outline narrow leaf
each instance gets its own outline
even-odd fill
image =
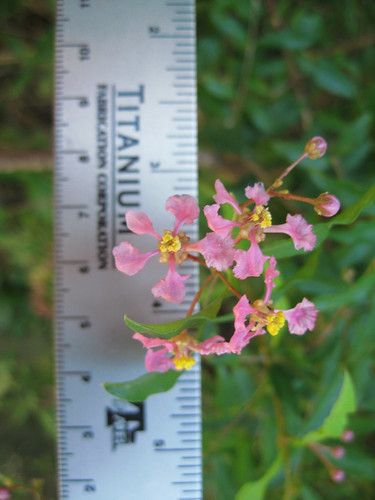
[[[112,395],[120,399],[132,402],[137,402],[144,401],[149,396],[153,394],[168,391],[174,386],[182,372],[171,370],[164,373],[154,372],[145,374],[135,379],[128,381],[116,383],[108,382],[103,384],[104,389]]]
[[[241,487],[236,496],[234,500],[263,500],[269,483],[279,470],[281,466],[281,461],[279,457],[278,457],[271,466],[261,478],[256,481],[247,482]]]
[[[208,320],[213,320],[217,315],[220,309],[223,300],[227,293],[225,292],[207,306],[199,311],[199,312],[183,319],[161,324],[145,324],[134,321],[127,316],[124,317],[126,325],[134,331],[156,337],[170,338],[178,334],[185,329],[197,327]]]
[[[308,433],[302,440],[302,444],[305,444],[322,440],[329,438],[339,438],[347,426],[347,422],[349,414],[355,411],[356,406],[355,393],[353,384],[350,375],[346,372],[345,372],[341,389],[337,399],[328,415],[323,422],[320,428]]]

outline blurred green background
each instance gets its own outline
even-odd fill
[[[375,2],[361,0],[297,1],[287,0],[198,0],[198,66],[201,202],[208,203],[213,193],[213,182],[218,176],[240,197],[244,186],[258,179],[267,182],[300,153],[307,139],[319,133],[329,142],[328,154],[319,161],[305,161],[288,181],[288,189],[311,197],[327,190],[337,195],[345,208],[354,204],[374,181],[373,151],[375,92],[373,81],[375,70],[374,44]],[[375,235],[374,207],[367,208],[354,225],[334,228],[328,240],[310,256],[279,260],[284,281],[277,295],[288,306],[306,296],[318,303],[321,310],[316,331],[302,338],[283,334],[269,342],[266,359],[261,343],[254,342],[241,358],[227,357],[208,359],[204,364],[204,420],[205,498],[209,500],[232,500],[243,483],[259,478],[275,459],[282,435],[296,435],[326,414],[337,395],[339,377],[345,367],[353,377],[359,406],[350,424],[357,437],[339,463],[347,478],[342,484],[333,484],[324,466],[310,450],[302,449],[288,457],[292,479],[286,489],[280,475],[270,485],[266,499],[374,499],[375,395],[374,385],[375,275],[374,257]],[[44,481],[42,498],[55,499],[55,452],[52,308],[52,125],[54,2],[49,0],[2,0],[0,7],[0,262],[0,473],[23,485],[29,485],[34,477]],[[285,218],[285,209],[304,213],[311,222],[320,220],[312,211],[291,203],[274,205],[274,220]],[[209,327],[226,334],[232,330],[230,324]],[[13,498],[32,498],[29,491]],[[276,417],[278,410],[283,416],[281,424]]]

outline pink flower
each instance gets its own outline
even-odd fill
[[[276,259],[272,256],[269,260],[269,265],[265,273],[265,284],[266,288],[265,295],[263,300],[266,304],[270,301],[272,290],[275,286],[275,284],[274,280],[278,277],[280,273],[279,272],[276,268]]]
[[[250,247],[247,251],[239,250],[236,251],[235,256],[236,265],[233,270],[235,276],[239,279],[245,279],[249,277],[256,276],[256,277],[261,275],[263,271],[264,264],[269,257],[264,256],[256,240],[256,235],[251,231],[249,235],[250,241]]]
[[[243,349],[250,341],[254,337],[264,333],[261,327],[254,330],[255,323],[248,320],[251,313],[255,311],[247,299],[246,295],[243,295],[239,300],[233,310],[234,316],[234,332],[229,342],[230,352],[237,354],[240,354]]]
[[[286,233],[292,238],[294,245],[297,250],[303,249],[306,251],[311,251],[314,247],[316,243],[316,237],[313,232],[312,225],[307,223],[307,222],[300,214],[292,215],[288,214],[286,223],[280,225],[276,225],[265,228],[263,232],[270,233]]]
[[[238,214],[241,214],[241,209],[237,201],[226,189],[222,183],[218,178],[215,182],[215,185],[216,193],[213,198],[214,198],[215,202],[220,205],[227,203],[229,203],[234,209]]]
[[[271,199],[261,182],[245,188],[245,193],[249,200],[255,203],[252,209],[248,209],[249,202],[240,205],[236,200],[225,188],[219,179],[215,183],[216,193],[214,197],[216,204],[204,206],[204,212],[209,228],[218,236],[224,239],[232,236],[232,230],[238,227],[239,233],[233,242],[234,246],[242,240],[248,240],[250,244],[249,250],[236,249],[234,255],[235,262],[234,275],[239,279],[245,279],[252,276],[259,276],[263,271],[264,264],[268,258],[262,254],[259,244],[264,240],[266,233],[286,233],[292,238],[296,249],[312,250],[316,243],[316,238],[311,227],[301,215],[287,215],[287,220],[285,224],[272,226],[272,218],[268,208],[264,205]],[[229,203],[235,211],[234,220],[229,220],[219,215],[220,205]],[[217,266],[210,264],[206,263],[217,269],[225,269],[224,265]],[[232,255],[226,259],[229,261]],[[206,258],[204,251],[202,255]]]
[[[314,210],[320,215],[326,217],[331,217],[335,215],[339,211],[340,207],[340,202],[337,197],[327,192],[321,194],[315,201]]]
[[[229,352],[227,343],[223,337],[216,335],[200,343],[186,332],[183,332],[178,335],[170,339],[154,338],[149,338],[139,333],[134,333],[133,338],[141,342],[143,346],[148,348],[145,359],[145,364],[147,371],[155,371],[164,372],[171,369],[178,370],[189,370],[195,363],[194,353],[198,353],[203,355],[212,354],[222,354]]]
[[[0,490],[0,500],[10,500],[11,496],[9,490],[5,488],[1,487]]]
[[[263,183],[257,182],[259,183],[254,184],[254,186],[250,186],[246,187],[245,192],[246,197],[252,200],[253,200],[256,205],[266,205],[268,202],[270,198],[269,194],[267,192],[264,188],[264,187]]]
[[[318,312],[314,304],[305,298],[293,308],[282,312],[288,322],[288,324],[290,333],[298,335],[303,335],[307,330],[312,331],[314,328]]]
[[[218,235],[224,238],[231,234],[232,229],[239,226],[239,222],[228,220],[219,215],[218,212],[221,206],[217,204],[212,205],[206,205],[203,210],[208,224],[209,228],[213,231]]]
[[[284,311],[280,310],[275,310],[272,305],[271,296],[272,290],[276,284],[274,282],[280,272],[276,269],[276,259],[270,256],[268,268],[265,273],[265,292],[263,300],[257,300],[250,304],[246,296],[242,296],[233,311],[235,319],[234,326],[235,331],[229,343],[231,347],[231,352],[239,353],[252,337],[262,334],[266,331],[272,335],[277,335],[287,320],[290,333],[301,335],[314,328],[318,311],[313,303],[304,298],[302,302],[298,304],[292,309]]]
[[[180,229],[183,224],[191,224],[199,216],[199,210],[196,200],[188,195],[175,195],[167,199],[166,210],[172,213],[175,218],[173,230],[165,230],[162,236],[156,232],[151,221],[145,213],[129,210],[126,215],[126,222],[129,229],[137,235],[149,235],[157,239],[157,248],[149,252],[143,253],[126,241],[113,248],[113,253],[117,269],[128,275],[134,275],[140,271],[152,256],[158,255],[161,262],[168,264],[169,269],[165,278],[161,280],[151,289],[155,297],[161,297],[171,302],[180,303],[184,299],[185,291],[184,283],[189,276],[181,276],[175,269],[176,264],[182,263],[187,257],[188,244],[189,238]]]
[[[230,236],[222,237],[215,233],[208,233],[203,239],[196,243],[189,245],[189,250],[197,251],[202,254],[208,267],[212,267],[219,271],[223,271],[229,268],[233,263],[235,252],[233,246],[234,242]]]

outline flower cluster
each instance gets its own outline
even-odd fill
[[[276,257],[265,255],[260,247],[269,233],[282,233],[290,237],[296,250],[312,251],[317,242],[312,226],[299,214],[287,214],[284,224],[273,224],[269,204],[272,198],[279,198],[300,201],[311,204],[319,215],[330,217],[336,214],[340,207],[339,199],[328,193],[324,193],[315,198],[309,198],[281,190],[283,180],[300,161],[308,157],[312,159],[320,158],[326,151],[326,142],[320,137],[315,137],[307,143],[304,153],[281,174],[267,190],[261,182],[246,187],[243,201],[237,200],[225,187],[218,178],[215,183],[214,203],[202,208],[210,231],[200,241],[192,242],[183,230],[184,224],[192,224],[199,216],[199,208],[196,200],[188,195],[175,195],[167,199],[166,208],[175,218],[172,229],[166,229],[159,235],[146,213],[129,210],[126,215],[127,227],[136,235],[151,235],[156,241],[154,248],[144,254],[128,242],[124,242],[113,249],[117,269],[128,275],[134,275],[142,269],[150,258],[158,256],[160,263],[168,265],[166,276],[154,285],[151,290],[154,296],[175,303],[181,303],[185,296],[185,283],[189,276],[180,274],[176,267],[188,259],[197,261],[219,275],[239,300],[234,307],[234,332],[228,341],[217,335],[201,342],[186,331],[170,339],[150,338],[138,333],[133,336],[147,349],[146,366],[148,371],[186,370],[195,364],[194,353],[203,355],[232,353],[239,354],[252,338],[264,334],[277,335],[286,322],[291,334],[301,335],[314,329],[318,311],[313,303],[305,298],[293,308],[286,310],[275,309],[271,296],[278,274]],[[248,296],[239,294],[224,277],[223,272],[231,269],[238,280],[264,275],[264,296],[250,303]],[[231,213],[229,218],[222,215],[225,206],[225,214]]]

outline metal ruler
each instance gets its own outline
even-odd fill
[[[155,300],[149,290],[166,272],[166,267],[155,259],[136,277],[126,277],[114,269],[111,251],[114,245],[125,239],[144,251],[151,248],[155,241],[129,233],[123,216],[128,209],[139,209],[147,212],[153,219],[158,230],[170,228],[172,220],[164,210],[165,199],[172,194],[197,194],[196,138],[195,7],[193,0],[58,0],[56,36],[56,164],[55,186],[56,212],[55,237],[56,259],[56,340],[58,417],[59,427],[59,498],[77,500],[89,498],[104,500],[193,500],[202,498],[201,464],[200,365],[182,376],[173,391],[151,397],[144,403],[132,404],[117,400],[103,391],[101,382],[128,380],[144,373],[144,350],[133,340],[122,319],[125,312],[141,322],[162,322],[183,316],[198,286],[198,271],[192,262],[181,266],[182,274],[191,274],[186,300],[179,306]],[[198,227],[193,225],[186,229],[193,240],[197,237]]]

